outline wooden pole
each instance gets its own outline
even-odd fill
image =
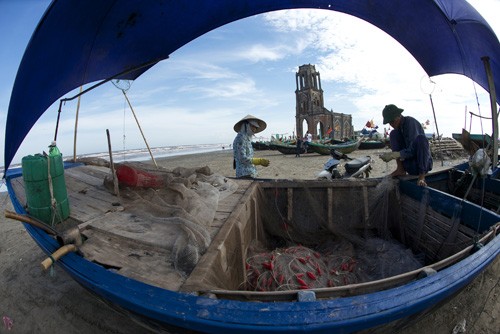
[[[467,117],[467,106],[465,106],[464,119],[464,125],[463,129],[466,129]]]
[[[136,115],[132,106],[126,94],[125,90],[122,90],[122,91],[129,106],[132,112],[137,124],[143,138],[148,150],[152,160],[157,169],[158,167],[158,166],[154,158],[150,148],[145,137],[143,132]]]
[[[473,116],[484,119],[493,119],[490,117],[483,116],[473,113],[473,112],[469,112],[471,116]]]
[[[438,150],[440,150],[440,146],[441,140],[437,122],[436,115],[431,94],[429,94],[430,101],[433,112],[433,115],[436,128],[437,136],[437,142]],[[442,155],[441,156],[441,166],[444,166],[444,159]]]
[[[49,257],[43,261],[42,260],[41,266],[43,270],[46,270],[51,267],[54,262],[58,260],[65,255],[71,252],[75,252],[78,250],[75,244],[69,244],[61,247],[53,253],[52,253],[50,257]]]
[[[489,89],[492,119],[493,139],[493,150],[492,169],[496,168],[498,163],[498,139],[499,135],[497,105],[495,86],[493,76],[490,65],[489,61],[489,57],[482,57],[481,59],[483,62],[487,76]]]
[[[114,194],[117,196],[120,196],[119,191],[119,187],[117,178],[116,173],[114,167],[113,159],[112,154],[111,143],[110,138],[109,129],[106,129],[108,143],[108,147],[110,159],[110,167],[113,179],[114,190]]]
[[[73,159],[73,162],[76,162],[76,151],[77,133],[78,121],[80,105],[81,97],[79,94],[77,102],[77,106],[75,120],[74,139]],[[83,88],[83,86],[81,86],[80,89],[80,93],[82,92]]]

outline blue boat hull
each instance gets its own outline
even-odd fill
[[[396,288],[355,296],[309,302],[281,302],[275,303],[263,302],[259,303],[201,297],[183,293],[170,291],[143,283],[112,272],[73,253],[67,255],[57,262],[72,278],[85,288],[107,302],[156,326],[176,331],[193,331],[211,333],[246,333],[265,332],[282,333],[297,332],[320,333],[348,333],[385,326],[403,321],[428,310],[452,296],[465,287],[493,261],[500,252],[500,235],[496,237],[474,253],[455,264],[430,276],[416,280]],[[465,202],[462,207],[461,218],[473,228],[486,230],[500,221],[500,216],[488,211],[483,211],[475,205]],[[28,232],[46,254],[51,254],[59,248],[57,241],[38,228],[26,225]],[[457,200],[442,192],[428,188],[430,198],[429,204],[436,211],[446,213],[456,204]],[[423,195],[424,189],[413,184],[409,181],[400,181],[400,191],[405,194],[410,194],[418,201]],[[8,171],[7,184],[15,209],[19,213],[25,213],[23,206],[18,202],[10,182],[13,177],[19,176],[20,171]],[[475,219],[481,214],[481,223]]]

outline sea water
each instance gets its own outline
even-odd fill
[[[151,148],[151,153],[155,159],[174,156],[204,153],[222,150],[226,149],[230,149],[230,144],[200,144],[190,145],[168,146]],[[134,149],[115,151],[113,153],[113,162],[116,163],[126,161],[146,161],[151,159],[151,156],[147,148],[141,148],[139,149]],[[81,155],[77,155],[77,158],[95,157],[109,160],[109,152],[101,152],[97,153],[87,154]],[[4,173],[3,165],[0,169],[1,184],[0,185],[0,192],[6,192],[7,188],[3,179]],[[9,169],[13,169],[21,167],[21,164],[12,164]],[[67,155],[63,160],[67,160],[73,158]]]

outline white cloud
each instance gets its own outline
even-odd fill
[[[262,44],[254,44],[248,48],[241,51],[235,54],[237,58],[246,60],[251,62],[268,61],[274,61],[279,60],[283,58],[286,50],[286,48],[280,47],[269,47]]]
[[[403,106],[408,114],[420,118],[430,118],[433,124],[433,112],[428,93],[422,85],[428,80],[425,72],[409,52],[392,38],[377,28],[361,20],[344,14],[320,10],[294,10],[269,13],[263,16],[269,24],[280,32],[289,31],[299,31],[299,36],[308,35],[306,49],[315,50],[314,64],[321,75],[322,84],[325,95],[325,107],[334,109],[342,100],[357,107],[352,112],[356,129],[362,127],[366,119],[374,118],[381,124],[381,110],[385,104],[394,103]],[[483,89],[476,85],[475,90],[472,81],[464,77],[457,80],[456,76],[446,75],[434,79],[438,84],[433,94],[439,130],[449,136],[454,132],[459,132],[462,124],[456,122],[457,114],[461,116],[466,105],[477,107],[475,95],[479,90],[479,98],[486,104],[490,103]],[[484,9],[489,8],[490,14],[493,1],[470,1],[475,6],[480,2]],[[350,96],[334,91],[343,83],[343,88]],[[483,131],[490,131],[492,125],[483,123]],[[477,126],[480,121],[473,123],[473,131],[482,130]],[[496,2],[495,7],[499,8],[500,2]]]

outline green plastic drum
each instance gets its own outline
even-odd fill
[[[61,154],[46,157],[38,154],[23,157],[22,161],[23,177],[27,199],[28,211],[30,215],[35,217],[50,225],[58,224],[69,217],[69,205],[64,175],[64,167]],[[50,172],[53,190],[53,194],[56,204],[57,211],[52,209],[51,198],[48,174],[48,162],[50,162]]]

